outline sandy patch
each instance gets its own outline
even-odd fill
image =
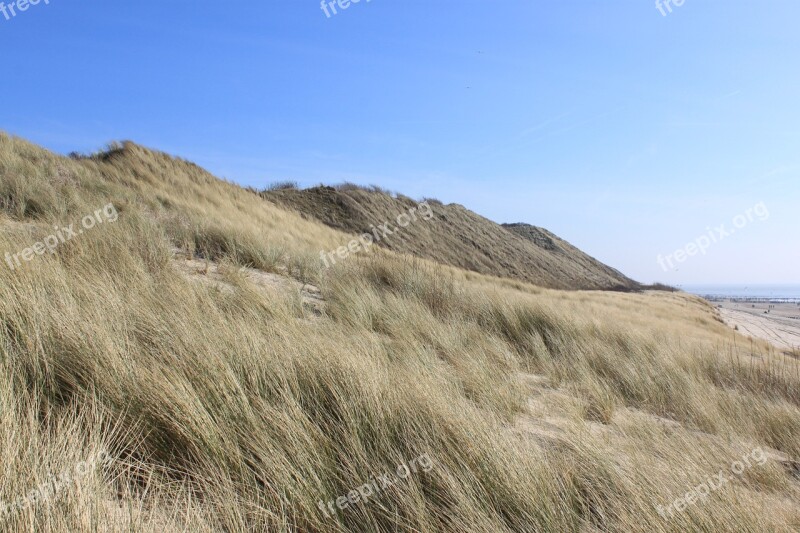
[[[323,315],[325,304],[320,289],[313,285],[302,283],[290,277],[250,268],[239,267],[237,271],[255,285],[264,289],[299,293],[303,306],[317,316]],[[173,267],[193,281],[212,285],[223,291],[234,291],[233,286],[225,280],[220,265],[216,262],[187,257],[180,252],[173,251],[174,255],[172,262]]]

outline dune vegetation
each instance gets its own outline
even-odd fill
[[[493,276],[516,279],[544,287],[557,289],[616,290],[627,291],[641,288],[640,284],[551,234],[533,226],[500,225],[456,204],[446,204],[431,198],[420,203],[404,195],[390,192],[376,186],[365,187],[349,183],[300,189],[293,182],[279,182],[260,193],[263,197],[279,206],[294,210],[333,228],[359,235],[388,223],[387,229],[394,232],[391,237],[376,240],[375,244],[391,251],[423,258],[445,265]],[[425,216],[420,223],[414,222],[399,228],[396,220],[399,215],[421,207]],[[384,229],[379,229],[377,235],[381,237]]]
[[[218,179],[193,164],[127,142],[90,156],[63,157],[0,133],[0,255],[17,253],[110,204],[118,215],[14,267],[0,263],[0,530],[25,532],[172,531],[428,532],[697,531],[763,532],[800,530],[800,365],[797,360],[723,326],[711,305],[683,293],[625,293],[553,290],[463,270],[376,247],[324,269],[318,253],[345,245],[354,237],[277,206],[257,194]],[[328,504],[423,454],[432,465],[332,514]],[[50,495],[20,500],[58,474],[103,452],[109,457]],[[728,472],[728,482],[679,511],[669,505],[720,471]],[[758,449],[765,458],[732,475],[731,464]]]

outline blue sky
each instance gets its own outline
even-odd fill
[[[800,104],[800,4],[795,0],[689,0],[663,17],[652,0],[559,1],[527,0],[363,0],[328,18],[317,0],[112,2],[45,0],[7,19],[0,13],[0,42],[3,52],[0,128],[62,153],[95,150],[111,140],[127,139],[193,160],[219,176],[245,185],[262,186],[284,178],[308,185],[348,180],[461,204],[498,222],[526,222],[543,226],[638,280],[674,283],[800,283]],[[757,217],[701,253],[677,262],[673,253],[759,204],[767,207],[769,217]],[[656,258],[672,254],[674,268],[663,269]]]

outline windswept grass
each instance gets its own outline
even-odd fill
[[[322,273],[317,252],[341,246],[351,237],[279,209],[255,195],[214,178],[195,166],[127,143],[106,157],[64,159],[0,134],[0,253],[18,252],[50,232],[54,224],[68,224],[112,201],[121,215],[117,223],[103,225],[16,269],[0,268],[0,456],[4,462],[0,500],[8,504],[40,485],[50,474],[69,468],[105,448],[114,460],[53,499],[0,517],[0,529],[11,531],[359,531],[494,532],[511,531],[793,531],[800,526],[798,482],[787,469],[800,454],[800,372],[797,361],[746,342],[715,320],[711,306],[679,293],[630,294],[550,291],[515,281],[495,279],[383,251],[355,256]],[[759,445],[781,459],[750,470],[707,499],[666,520],[656,511]],[[317,507],[426,452],[434,463],[430,472],[418,472],[369,501],[328,517]],[[327,302],[323,316],[309,315],[292,292],[264,290],[236,273],[239,265],[279,272],[318,286]],[[173,266],[175,248],[189,255],[226,264],[226,290],[188,278]]]

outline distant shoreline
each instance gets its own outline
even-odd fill
[[[685,292],[696,295],[715,302],[724,301],[764,303],[800,303],[800,285],[790,285],[690,285],[679,287]]]
[[[740,297],[736,297],[716,295],[711,295],[697,294],[697,295],[711,302],[724,302],[747,303],[759,303],[782,304],[800,304],[800,298],[790,297],[786,298],[782,297],[750,297],[746,296]]]

